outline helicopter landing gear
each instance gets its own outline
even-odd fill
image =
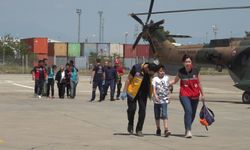
[[[218,72],[222,72],[223,68],[223,66],[218,64],[216,65],[216,69]]]
[[[250,104],[250,92],[249,91],[245,91],[242,96],[242,99],[243,103],[248,104]]]

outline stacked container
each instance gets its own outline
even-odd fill
[[[21,39],[21,42],[25,43],[28,47],[28,50],[33,53],[34,53],[36,57],[33,63],[35,65],[36,65],[38,60],[41,60],[45,58],[48,58],[48,38],[38,37],[34,38]]]
[[[99,56],[109,56],[110,54],[110,44],[108,43],[98,43],[97,46],[97,52]]]
[[[67,54],[68,52],[67,47],[67,43],[60,42],[58,43],[50,43],[48,44],[48,48],[49,64],[54,64],[59,65],[58,62],[60,59],[60,66],[62,63],[61,64],[61,60],[64,61],[65,61],[64,64],[66,63],[67,59]]]
[[[81,56],[85,56],[88,57],[89,56],[91,52],[96,53],[97,53],[97,44],[95,43],[85,43],[81,45]]]
[[[123,44],[110,44],[110,56],[117,55],[121,57],[124,57],[124,48]]]
[[[68,57],[80,57],[81,53],[81,50],[80,43],[68,43]]]

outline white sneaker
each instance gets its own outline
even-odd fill
[[[42,98],[39,94],[38,98],[41,99]]]
[[[185,136],[185,138],[192,138],[192,135],[191,130],[187,130]]]

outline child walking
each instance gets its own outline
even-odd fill
[[[171,133],[168,128],[168,120],[167,107],[170,101],[169,96],[170,92],[169,91],[169,78],[166,74],[165,76],[165,67],[162,65],[160,65],[157,72],[157,76],[154,77],[152,81],[153,88],[153,92],[154,110],[155,120],[157,131],[156,129],[156,134],[157,136],[161,136],[160,119],[164,120],[163,121],[164,129],[164,136],[167,137],[170,135],[171,135]]]

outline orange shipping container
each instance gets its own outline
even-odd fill
[[[49,43],[48,46],[48,56],[67,56],[67,43]]]
[[[38,65],[38,61],[41,60],[45,59],[44,58],[48,59],[48,55],[46,54],[35,54],[36,57],[35,58],[34,63],[33,61],[34,66]]]
[[[21,39],[21,42],[23,42],[27,44],[28,48],[29,51],[37,54],[47,54],[48,52],[48,38],[28,38],[26,39]]]

